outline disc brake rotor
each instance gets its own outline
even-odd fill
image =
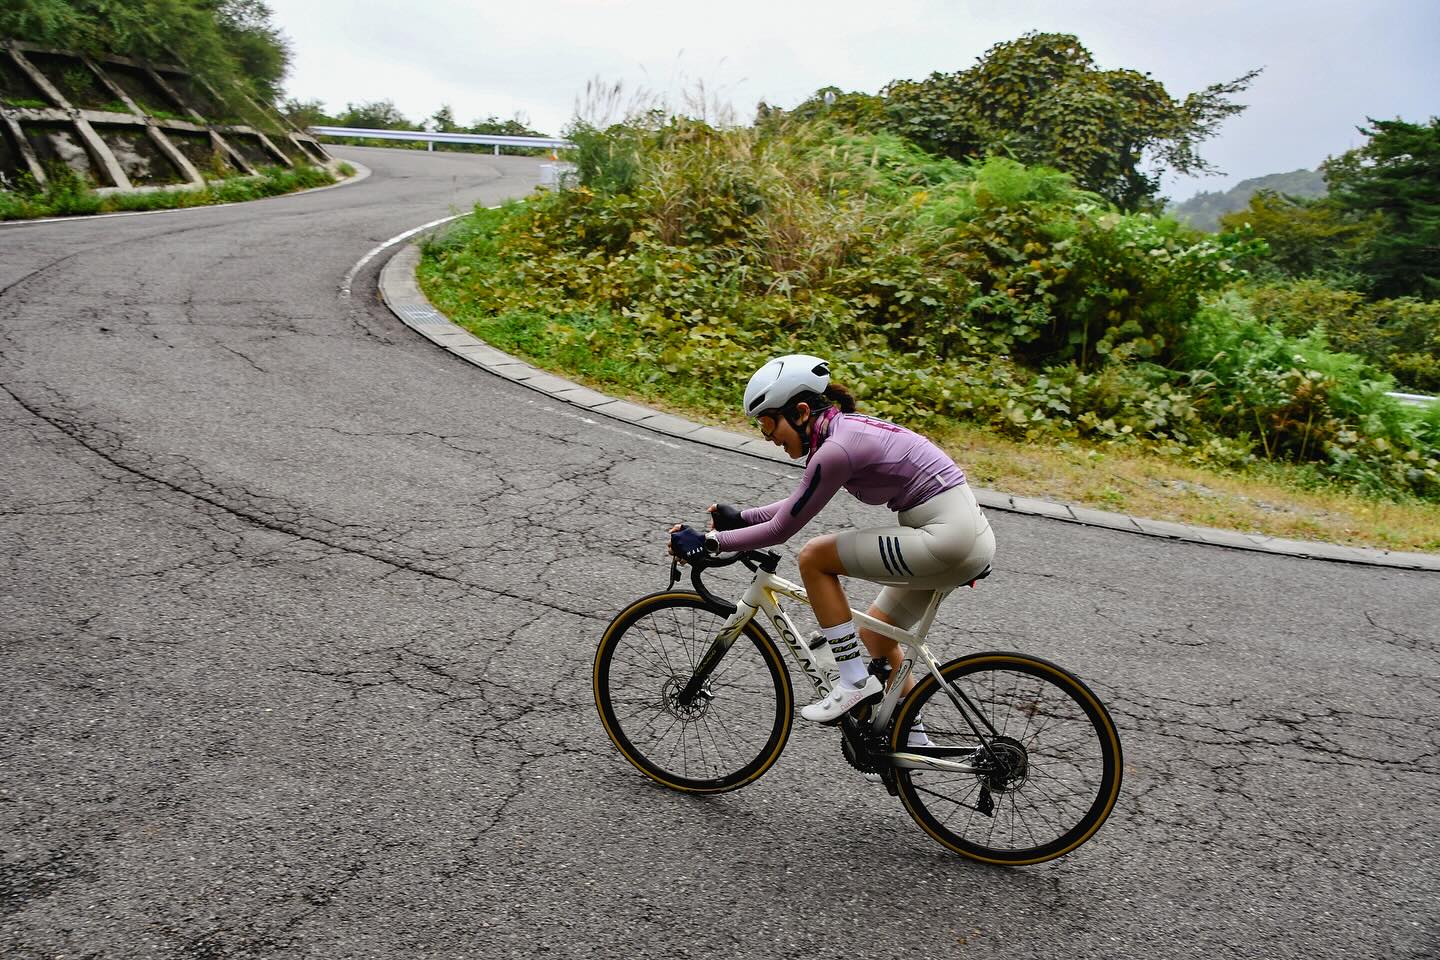
[[[662,693],[662,702],[666,711],[671,715],[685,722],[692,722],[703,718],[715,696],[708,677],[702,684],[693,699],[686,703],[682,701],[681,694],[688,683],[688,677],[673,676],[666,681]]]
[[[1014,738],[999,736],[991,738],[985,759],[985,770],[979,775],[983,784],[991,791],[1006,792],[1020,789],[1028,779],[1028,753],[1024,745]]]

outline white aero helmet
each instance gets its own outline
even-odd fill
[[[830,382],[828,362],[815,356],[796,354],[783,356],[770,360],[751,377],[744,394],[744,410],[746,415],[753,418],[766,411],[783,407],[797,396],[807,393],[823,394]]]

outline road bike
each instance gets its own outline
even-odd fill
[[[1029,865],[1067,855],[1095,834],[1115,805],[1121,782],[1122,754],[1118,733],[1104,705],[1081,680],[1051,662],[1015,652],[974,653],[941,664],[923,642],[948,591],[937,591],[920,621],[909,632],[854,610],[855,623],[901,642],[907,656],[892,676],[884,659],[870,666],[885,682],[884,693],[839,720],[844,758],[858,770],[876,775],[929,836],[959,855],[990,864]],[[755,616],[762,611],[818,697],[827,694],[838,676],[822,664],[823,644],[813,650],[779,602],[783,597],[809,605],[804,588],[777,576],[778,552],[748,551],[691,561],[693,592],[673,589],[681,574],[672,561],[670,588],[635,600],[613,619],[599,643],[592,676],[596,704],[606,733],[627,761],[661,785],[680,791],[703,794],[726,792],[754,782],[776,762],[790,734],[795,694],[780,649]],[[755,574],[737,603],[726,602],[706,588],[702,573],[738,562]],[[908,693],[903,690],[912,671],[924,676]]]

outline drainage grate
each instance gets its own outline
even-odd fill
[[[396,312],[404,322],[410,325],[447,325],[451,322],[432,307],[428,305],[404,305],[396,308]]]

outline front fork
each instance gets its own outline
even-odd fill
[[[727,619],[717,635],[700,659],[691,677],[677,695],[677,702],[682,706],[689,707],[704,688],[707,681],[757,611],[747,591],[746,595]]]
[[[679,703],[688,706],[701,691],[705,683],[752,619],[762,609],[820,697],[828,696],[833,680],[820,668],[817,656],[801,638],[794,623],[770,595],[768,604],[763,598],[768,594],[763,579],[756,579],[750,586],[699,661],[692,676],[678,695]]]

